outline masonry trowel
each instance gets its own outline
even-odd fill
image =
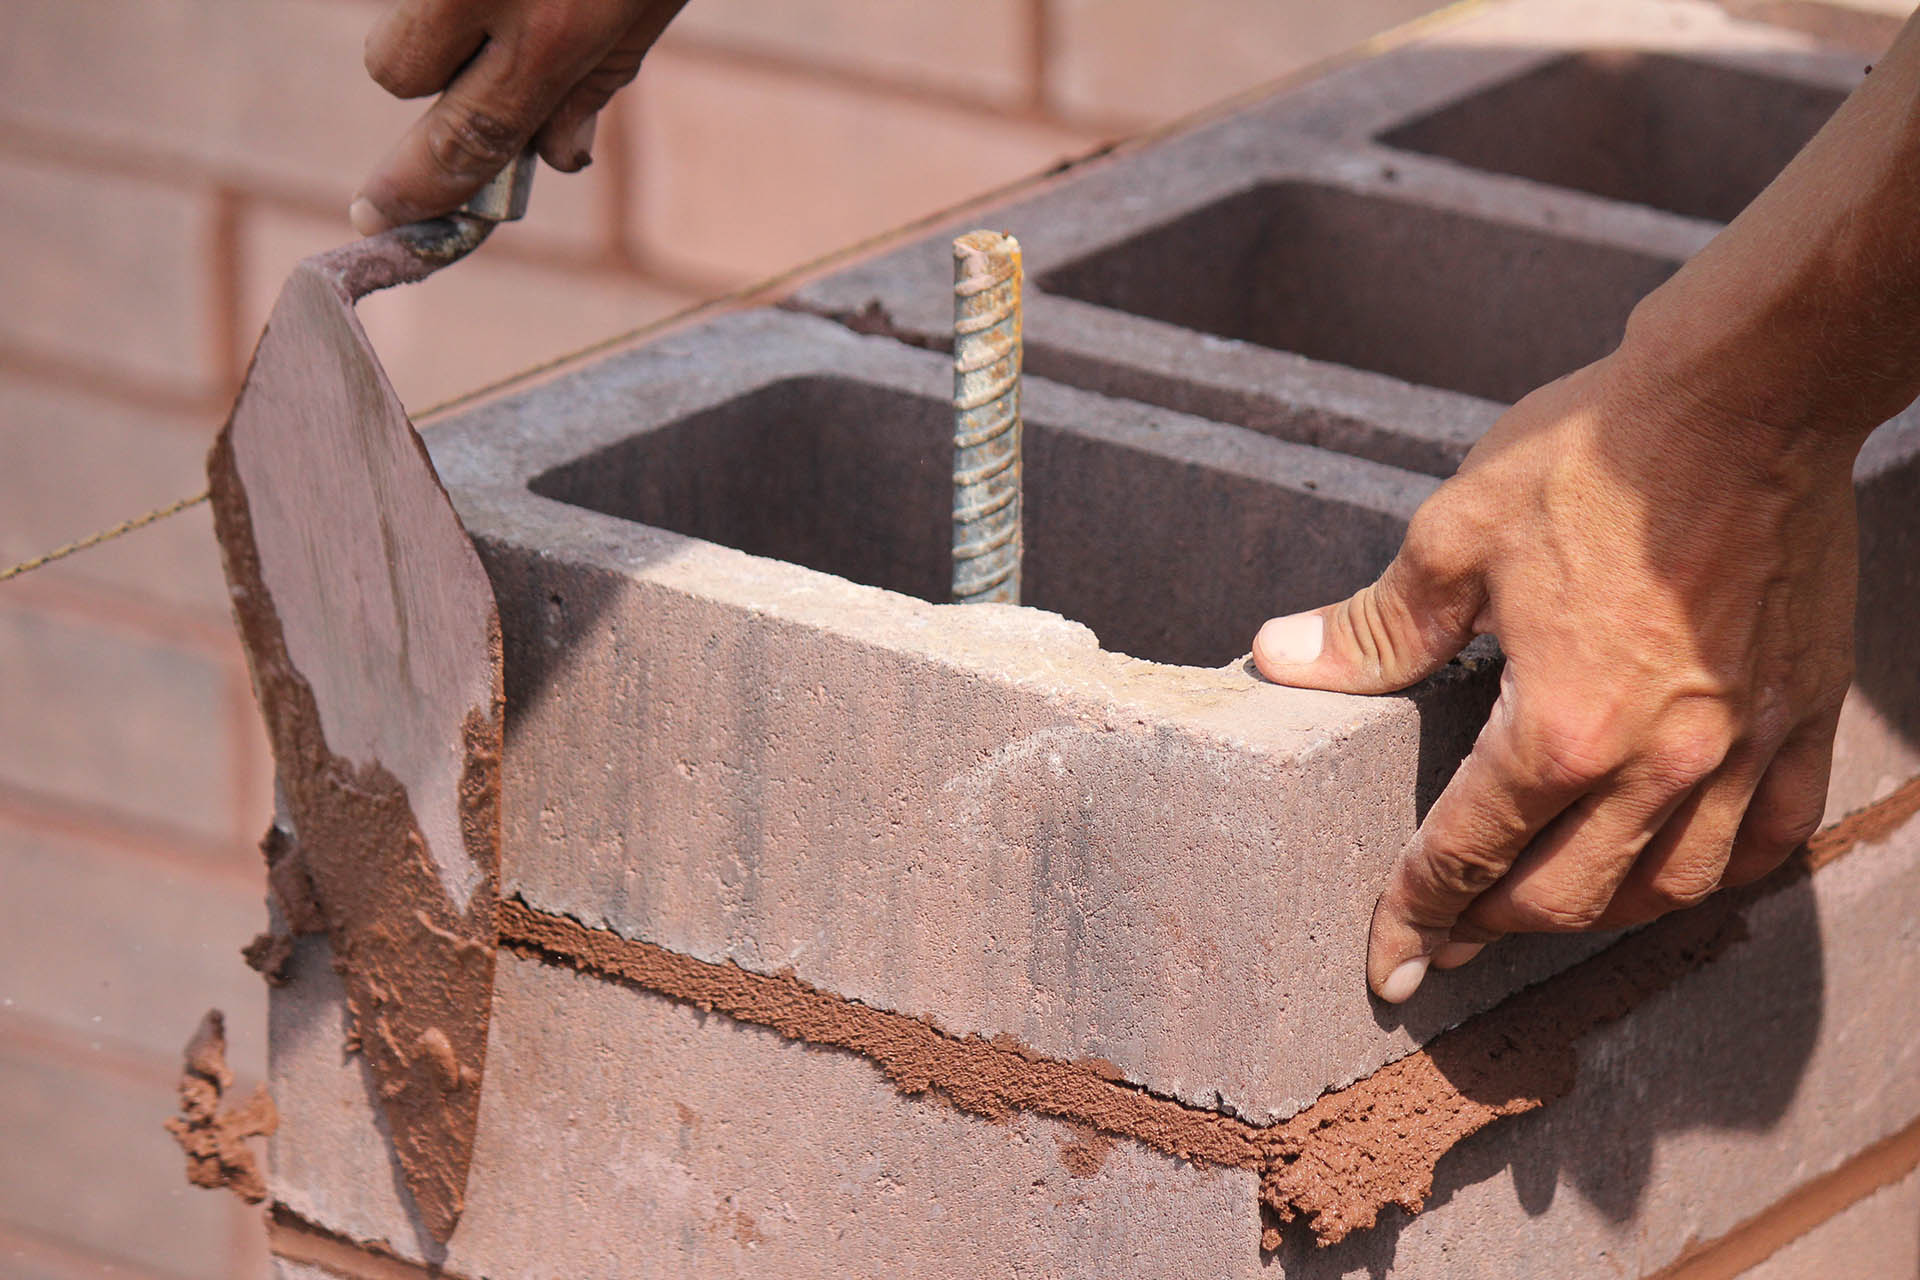
[[[534,162],[528,153],[459,213],[390,230],[300,262],[284,285],[209,462],[213,509],[233,606],[275,758],[278,792],[312,896],[302,911],[325,928],[351,1013],[350,1037],[364,1056],[408,1191],[427,1230],[444,1243],[458,1223],[471,1161],[494,981],[503,703],[500,629],[494,595],[478,555],[354,312],[354,301],[373,291],[420,280],[477,248],[497,223],[523,214]]]

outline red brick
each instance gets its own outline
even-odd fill
[[[211,197],[149,182],[58,167],[36,161],[0,160],[0,278],[6,281],[6,306],[0,310],[0,344],[81,368],[130,377],[181,395],[207,395],[216,389],[214,318],[209,252],[213,209]]]
[[[694,297],[609,270],[599,273],[537,265],[499,255],[491,244],[472,257],[422,283],[371,295],[357,307],[379,359],[406,405],[417,411],[668,315],[695,301]],[[302,257],[337,244],[342,239],[332,226],[315,219],[262,211],[243,225],[245,273],[242,292],[241,338],[250,349],[291,267]],[[516,227],[497,233],[504,240],[519,233]]]
[[[85,1250],[180,1280],[228,1275],[233,1252],[233,1220],[229,1194],[192,1188],[185,1180],[182,1156],[161,1123],[178,1108],[171,1085],[163,1075],[144,1081],[74,1063],[53,1061],[0,1026],[0,1133],[6,1134],[7,1158],[0,1161],[0,1222],[20,1233],[83,1245]]]
[[[340,210],[339,229],[344,239],[346,202],[359,182],[424,106],[392,99],[366,76],[363,63],[364,36],[384,6],[362,0],[276,0],[96,0],[81,6],[58,0],[10,0],[0,19],[0,122],[125,152],[129,157],[187,168],[231,184],[266,188]],[[598,243],[599,215],[593,191],[604,191],[602,176],[565,183],[543,182],[529,222],[531,239],[572,249]]]
[[[145,1053],[161,1068],[171,1063],[206,1008],[219,1007],[227,1013],[232,1066],[255,1079],[264,1078],[265,984],[242,961],[238,949],[266,924],[260,893],[238,878],[197,875],[190,867],[0,820],[0,939],[0,984],[10,1012],[63,1028],[81,1041]]]
[[[1338,4],[1277,3],[1273,0],[1051,0],[1046,73],[1048,105],[1069,118],[1148,125],[1197,109],[1342,51],[1390,27],[1443,6],[1435,0],[1351,0]]]
[[[0,689],[0,784],[106,812],[128,822],[157,824],[164,832],[208,841],[212,857],[247,835],[236,828],[243,804],[241,775],[243,744],[237,730],[238,660],[150,638],[137,631],[36,610],[9,598],[0,598],[0,669],[8,674]]]
[[[634,130],[636,234],[648,255],[689,273],[739,280],[765,276],[971,197],[1093,147],[1095,137],[1052,126],[1018,122],[835,85],[813,77],[754,72],[720,61],[666,51],[651,61],[639,83],[638,122]]]
[[[716,46],[772,56],[829,70],[878,77],[1001,104],[1023,103],[1030,96],[1034,38],[1033,0],[974,0],[962,5],[948,0],[700,0],[678,17],[670,35]]]
[[[204,457],[218,419],[213,412],[198,416],[136,406],[69,386],[0,373],[0,455],[9,463],[0,476],[0,562],[19,561],[206,487]],[[225,623],[229,603],[206,511],[195,509],[47,569],[37,581],[60,580],[106,587],[188,609]]]
[[[95,1280],[104,1275],[114,1276],[118,1280],[155,1280],[153,1273],[142,1270],[138,1272],[81,1252],[71,1246],[12,1232],[0,1226],[0,1264],[9,1280]]]

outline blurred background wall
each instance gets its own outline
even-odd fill
[[[181,1046],[206,1007],[224,1007],[243,1089],[264,1067],[264,988],[237,953],[264,921],[257,839],[271,812],[271,779],[204,507],[0,588],[0,1275],[259,1278],[266,1269],[259,1214],[227,1195],[190,1189],[166,1133]],[[375,345],[407,404],[417,410],[1292,71],[1432,7],[1431,0],[695,0],[637,82],[608,112],[585,175],[541,177],[531,218],[452,273],[361,307]],[[299,257],[347,238],[344,211],[356,183],[420,107],[386,100],[361,71],[361,39],[381,6],[373,0],[6,0],[0,7],[0,563],[10,563],[202,487],[202,461],[284,274]]]

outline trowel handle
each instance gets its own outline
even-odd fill
[[[460,211],[495,223],[522,219],[526,213],[537,160],[535,151],[530,147],[514,159],[462,206]]]

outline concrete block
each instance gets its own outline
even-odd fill
[[[1001,105],[1020,105],[1030,101],[1038,32],[1030,0],[984,0],[959,7],[942,0],[707,0],[678,16],[667,37],[668,46],[682,41],[773,58],[813,68],[817,72],[849,74]]]
[[[1800,1238],[1764,1262],[1743,1272],[1740,1280],[1812,1280],[1845,1275],[1883,1277],[1920,1276],[1920,1170],[1854,1204]]]
[[[864,1059],[789,1042],[772,1033],[569,970],[502,955],[478,1142],[465,1215],[442,1255],[404,1209],[360,1060],[340,1054],[344,1004],[320,940],[302,943],[293,984],[274,993],[273,1078],[283,1122],[272,1146],[275,1200],[332,1230],[468,1277],[674,1276],[882,1277],[903,1275],[1254,1276],[1260,1232],[1252,1174],[1190,1165],[1137,1146],[1029,1115],[993,1123],[931,1099],[903,1097]]]
[[[403,1207],[362,1066],[338,1052],[346,1015],[321,941],[303,943],[293,984],[274,997],[274,1084],[287,1109],[274,1154],[275,1196],[296,1213],[343,1233],[469,1275],[883,1274],[889,1246],[897,1269],[924,1275],[1002,1274],[1023,1259],[1040,1274],[1278,1274],[1294,1280],[1431,1275],[1491,1280],[1534,1278],[1546,1256],[1575,1275],[1637,1280],[1767,1210],[1772,1203],[1908,1126],[1920,1101],[1920,1019],[1903,995],[1920,975],[1920,821],[1750,906],[1747,937],[1580,1043],[1574,1091],[1537,1113],[1497,1123],[1444,1157],[1427,1211],[1414,1219],[1390,1210],[1380,1227],[1323,1250],[1286,1236],[1274,1255],[1257,1253],[1251,1181],[1226,1171],[1181,1165],[1117,1141],[1096,1161],[1084,1134],[1027,1114],[998,1124],[955,1113],[937,1098],[898,1096],[863,1059],[796,1043],[574,970],[504,956],[469,1209],[446,1255],[433,1253]],[[1753,992],[1765,992],[1767,1017],[1753,1018]],[[914,1154],[924,1137],[938,1162]]]
[[[1712,236],[1717,223],[1758,192],[1860,78],[1859,59],[1701,5],[1531,0],[1486,8],[1431,35],[1138,154],[1090,166],[1037,197],[981,217],[1020,236],[1028,271],[1027,369],[1046,377],[1432,475],[1447,476],[1508,400],[1613,348],[1634,302]],[[1920,496],[1920,417],[1912,408],[1878,432],[1855,470],[1863,521],[1857,690],[1846,711],[1828,809],[1831,819],[1885,794],[1920,769],[1920,673],[1912,662],[1910,613],[1920,557],[1910,513]],[[924,345],[948,341],[947,230],[798,289],[788,305]]]
[[[136,381],[173,396],[207,396],[216,390],[214,319],[210,259],[213,224],[211,195],[135,179],[98,174],[37,161],[10,158],[0,162],[0,222],[8,231],[0,245],[0,274],[9,303],[0,316],[0,343],[27,355],[100,374]],[[10,8],[0,26],[17,18]]]
[[[1028,369],[1045,376],[1436,474],[1447,475],[1504,403],[1612,349],[1633,304],[1711,236],[1712,223],[1756,193],[1860,77],[1857,57],[1808,50],[1804,39],[1696,5],[1538,0],[1488,8],[1398,48],[1139,154],[1087,168],[1041,195],[989,215],[1022,239],[1029,273]],[[946,341],[947,227],[924,240],[799,289],[794,305],[929,344]],[[1679,172],[1717,174],[1678,186]],[[1732,107],[1701,108],[1716,93]]]
[[[631,140],[636,181],[634,234],[648,258],[698,278],[743,282],[771,275],[1091,150],[1102,138],[1042,121],[993,115],[797,72],[791,74],[705,57],[684,48],[660,50],[636,84],[637,122]]]
[[[1748,910],[1748,938],[1581,1044],[1574,1092],[1535,1113],[1493,1125],[1443,1158],[1427,1210],[1414,1219],[1390,1209],[1377,1229],[1318,1252],[1291,1240],[1276,1260],[1288,1280],[1439,1275],[1466,1280],[1536,1276],[1548,1257],[1566,1274],[1633,1280],[1670,1264],[1695,1243],[1712,1241],[1911,1122],[1920,1112],[1920,1010],[1908,995],[1920,977],[1920,821],[1910,820],[1884,844],[1866,846]],[[1905,1272],[1843,1269],[1819,1274],[1892,1275]]]
[[[61,1027],[78,1041],[147,1054],[161,1070],[178,1060],[181,1046],[208,1006],[224,1009],[231,1038],[230,1066],[255,1082],[265,1077],[265,997],[259,977],[245,967],[238,949],[266,924],[259,894],[237,878],[197,874],[188,866],[0,820],[0,932],[0,991],[10,1012]],[[80,920],[94,942],[82,945],[74,937]]]
[[[702,958],[779,971],[888,1010],[930,1015],[949,1032],[1011,1035],[1053,1057],[1101,1057],[1153,1090],[1269,1120],[1405,1051],[1426,1035],[1598,945],[1592,939],[1530,941],[1430,993],[1397,1020],[1375,1019],[1361,977],[1365,924],[1378,879],[1483,719],[1491,682],[1457,669],[1415,698],[1361,699],[1280,689],[1222,662],[1242,654],[1260,618],[1349,592],[1379,571],[1430,478],[1032,379],[1027,386],[1030,609],[929,605],[945,580],[948,362],[797,315],[757,312],[667,339],[450,421],[429,434],[436,461],[488,565],[502,609],[508,688],[504,885],[535,905]]]

